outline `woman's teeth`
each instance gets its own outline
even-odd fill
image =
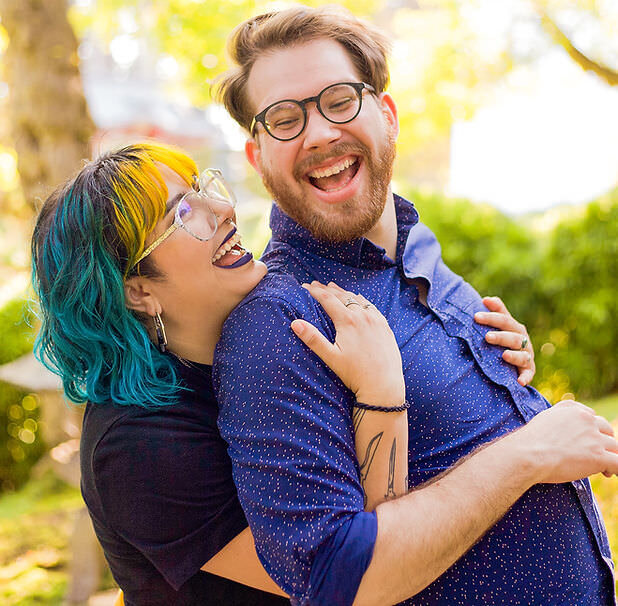
[[[239,235],[237,231],[233,236],[220,247],[212,258],[213,263],[220,259],[228,253],[235,255],[242,255],[243,252],[239,250],[232,250],[233,246],[240,245],[241,239],[240,233]]]

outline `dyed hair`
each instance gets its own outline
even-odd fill
[[[219,78],[215,86],[216,98],[223,103],[230,114],[242,127],[249,130],[255,112],[247,93],[247,84],[252,67],[257,59],[272,51],[324,38],[333,40],[341,44],[348,53],[361,79],[374,87],[377,93],[383,92],[388,85],[389,77],[387,59],[390,49],[390,43],[384,35],[372,26],[363,22],[341,7],[327,6],[316,8],[299,6],[282,11],[263,14],[243,22],[232,32],[228,44],[228,51],[233,67]]]
[[[159,144],[145,143],[130,146],[108,153],[89,163],[71,180],[58,188],[44,203],[37,220],[32,239],[33,282],[40,304],[42,326],[35,344],[35,354],[48,368],[61,377],[66,395],[71,401],[101,403],[111,401],[117,404],[153,407],[174,403],[180,386],[170,358],[160,353],[153,345],[140,319],[147,319],[125,306],[124,280],[138,271],[133,265],[145,247],[145,240],[165,213],[168,190],[157,164],[165,165],[180,176],[188,185],[192,185],[197,168],[193,160],[177,149]],[[139,274],[156,279],[162,277],[148,257],[139,263]]]

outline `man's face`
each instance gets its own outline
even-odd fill
[[[366,234],[381,218],[388,195],[395,152],[395,140],[398,126],[395,106],[389,95],[384,93],[378,97],[364,91],[360,114],[348,124],[331,123],[319,113],[314,103],[307,104],[307,123],[304,131],[292,141],[278,141],[266,133],[262,125],[257,125],[253,141],[249,140],[246,147],[248,159],[262,176],[265,186],[282,209],[317,238],[333,241],[346,241]],[[328,39],[319,39],[304,44],[274,51],[258,59],[251,70],[248,85],[248,94],[255,114],[279,100],[290,99],[300,100],[316,95],[332,83],[361,81],[347,53],[339,43]]]

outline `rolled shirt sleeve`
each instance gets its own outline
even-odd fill
[[[290,322],[300,316],[320,328],[328,338],[334,338],[332,324],[308,293],[295,282],[285,290],[285,297],[265,296],[258,289],[233,312],[226,323],[215,356],[214,381],[220,408],[218,423],[222,435],[227,442],[239,498],[255,538],[257,553],[266,571],[299,604],[351,604],[372,555],[377,532],[376,514],[363,511],[363,494],[359,479],[350,414],[352,395],[332,372],[291,331]]]

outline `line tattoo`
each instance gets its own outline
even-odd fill
[[[364,507],[367,503],[367,498],[365,488],[367,478],[376,453],[384,432],[380,432],[371,439],[366,449],[363,461],[360,464],[360,480],[363,491]]]
[[[396,494],[394,488],[395,471],[396,453],[396,438],[394,438],[391,448],[389,459],[389,469],[387,491],[385,495],[385,499],[389,499],[396,498]]]
[[[354,407],[352,413],[352,419],[354,431],[357,432],[361,422],[365,415],[366,411],[367,410]]]

